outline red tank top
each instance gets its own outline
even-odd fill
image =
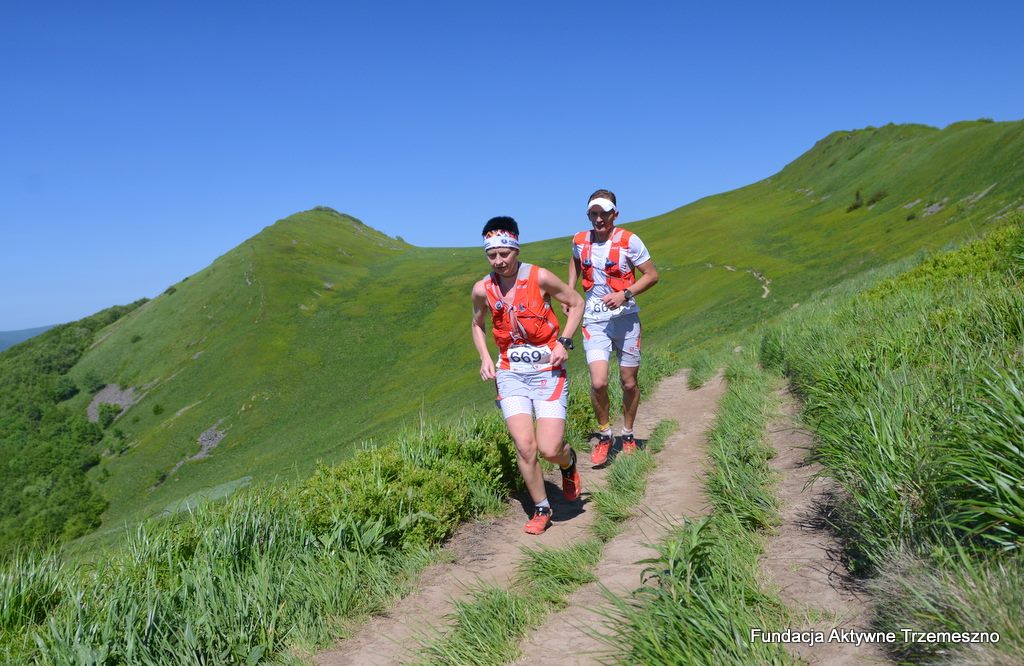
[[[548,363],[542,349],[550,353],[557,341],[560,326],[556,316],[540,287],[538,279],[539,267],[521,262],[515,285],[503,297],[498,278],[493,272],[484,278],[485,291],[492,318],[492,332],[499,351],[498,369],[522,372],[539,372],[556,369]]]

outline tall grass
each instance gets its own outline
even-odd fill
[[[406,590],[412,578],[433,556],[433,550],[462,519],[496,508],[495,498],[506,495],[518,479],[510,439],[497,413],[407,432],[390,444],[366,450],[337,468],[322,467],[314,476],[298,485],[248,489],[223,503],[207,503],[168,519],[143,523],[129,536],[123,548],[88,568],[65,565],[55,555],[23,556],[5,563],[0,571],[0,654],[13,663],[34,659],[43,663],[254,663],[290,649],[307,650],[337,637],[357,618],[381,609]]]
[[[858,295],[838,297],[796,313],[764,336],[761,346],[762,361],[785,371],[805,400],[805,418],[816,433],[816,455],[842,488],[836,527],[844,536],[849,567],[860,574],[877,576],[883,594],[880,626],[897,630],[909,622],[917,628],[1008,629],[1017,615],[993,612],[997,608],[1020,608],[1019,595],[1009,592],[1008,576],[1019,569],[1019,554],[1024,546],[1024,376],[1024,294],[1022,288],[1024,233],[1017,221],[957,250],[927,258],[907,272],[871,286]],[[898,654],[927,659],[942,653],[958,661],[975,661],[975,651],[952,645],[904,645]],[[1017,630],[1008,630],[999,649],[1013,655],[1024,651],[1024,639]],[[988,653],[975,663],[1006,661]]]

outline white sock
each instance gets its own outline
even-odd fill
[[[542,508],[550,510],[550,505],[549,500],[545,497],[544,499],[536,503],[536,508],[540,509]]]
[[[634,430],[623,427],[621,430],[621,435],[624,437],[633,435],[633,431]]]

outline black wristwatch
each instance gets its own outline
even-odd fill
[[[574,344],[572,338],[566,337],[560,337],[556,340],[567,350],[574,350]]]
[[[628,289],[624,289],[622,293],[624,294],[627,301],[630,301],[634,299],[634,296],[632,292],[627,288]]]

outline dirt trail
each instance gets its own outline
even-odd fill
[[[466,598],[468,589],[478,582],[505,586],[514,577],[523,546],[544,545],[559,548],[590,537],[589,529],[594,515],[588,492],[604,483],[607,468],[592,468],[586,454],[579,456],[583,486],[582,502],[567,504],[561,499],[560,483],[557,471],[547,475],[548,493],[553,506],[554,525],[540,538],[525,534],[521,528],[528,517],[520,501],[512,501],[504,516],[461,526],[447,546],[452,561],[431,566],[423,573],[414,591],[382,615],[376,616],[333,650],[315,655],[315,662],[323,666],[396,664],[415,657],[417,635],[443,626],[445,616],[454,610],[454,601]],[[658,457],[659,465],[650,479],[647,501],[652,511],[678,516],[700,512],[703,501],[696,476],[703,461],[703,436],[724,387],[719,378],[697,391],[688,391],[685,371],[662,381],[650,398],[642,403],[635,427],[638,438],[645,439],[658,422],[667,418],[679,420],[681,428],[665,443],[665,449]],[[652,553],[642,544],[655,541],[660,527],[649,517],[631,521],[627,531],[607,544],[596,575],[609,588],[625,591],[640,586],[640,568],[632,564]],[[589,644],[582,631],[570,639],[594,651],[601,647]],[[570,599],[570,603],[587,590],[599,595],[595,585],[586,586]],[[564,628],[558,632],[562,644],[571,637]],[[572,607],[556,615],[562,617]]]
[[[529,517],[519,501],[513,501],[503,516],[461,526],[446,547],[452,561],[429,566],[421,576],[414,591],[385,613],[374,617],[351,637],[332,650],[315,655],[314,661],[322,666],[371,666],[400,663],[414,657],[418,644],[416,638],[442,626],[445,616],[454,611],[454,601],[465,599],[469,588],[478,583],[504,586],[514,577],[523,546],[542,544],[554,547],[563,547],[585,537],[593,515],[585,504],[566,504],[561,497],[560,483],[556,472],[547,476],[548,494],[554,513],[553,526],[540,538],[526,534],[522,527]],[[599,471],[588,471],[586,462],[581,468],[584,498]],[[580,455],[581,464],[586,456]]]
[[[783,405],[783,417],[768,426],[769,438],[778,455],[769,464],[781,475],[777,490],[782,522],[777,534],[768,541],[761,564],[769,585],[778,586],[781,599],[791,608],[796,619],[794,629],[825,632],[826,640],[833,627],[841,630],[870,631],[870,612],[867,597],[850,577],[839,557],[840,545],[824,524],[820,514],[830,490],[829,480],[812,478],[821,468],[819,464],[806,462],[813,436],[797,425],[795,416],[799,410],[798,402],[787,392],[779,392]],[[811,664],[891,664],[877,644],[856,644],[840,642],[825,642],[816,645],[794,644],[789,645],[791,653]]]
[[[567,608],[550,616],[540,629],[532,632],[522,647],[522,655],[517,664],[528,665],[598,664],[607,662],[607,645],[591,635],[590,630],[607,621],[600,615],[599,609],[607,605],[601,587],[617,594],[625,594],[641,586],[641,574],[644,567],[636,562],[656,554],[649,545],[662,540],[668,519],[677,522],[683,517],[695,517],[708,511],[703,491],[703,480],[706,457],[705,434],[710,427],[726,385],[720,375],[698,390],[688,390],[685,372],[663,380],[652,397],[641,405],[635,430],[645,435],[662,419],[675,419],[681,426],[665,443],[664,448],[657,458],[657,466],[649,478],[641,514],[628,521],[623,532],[607,543],[596,571],[597,582],[585,586],[569,597]]]

